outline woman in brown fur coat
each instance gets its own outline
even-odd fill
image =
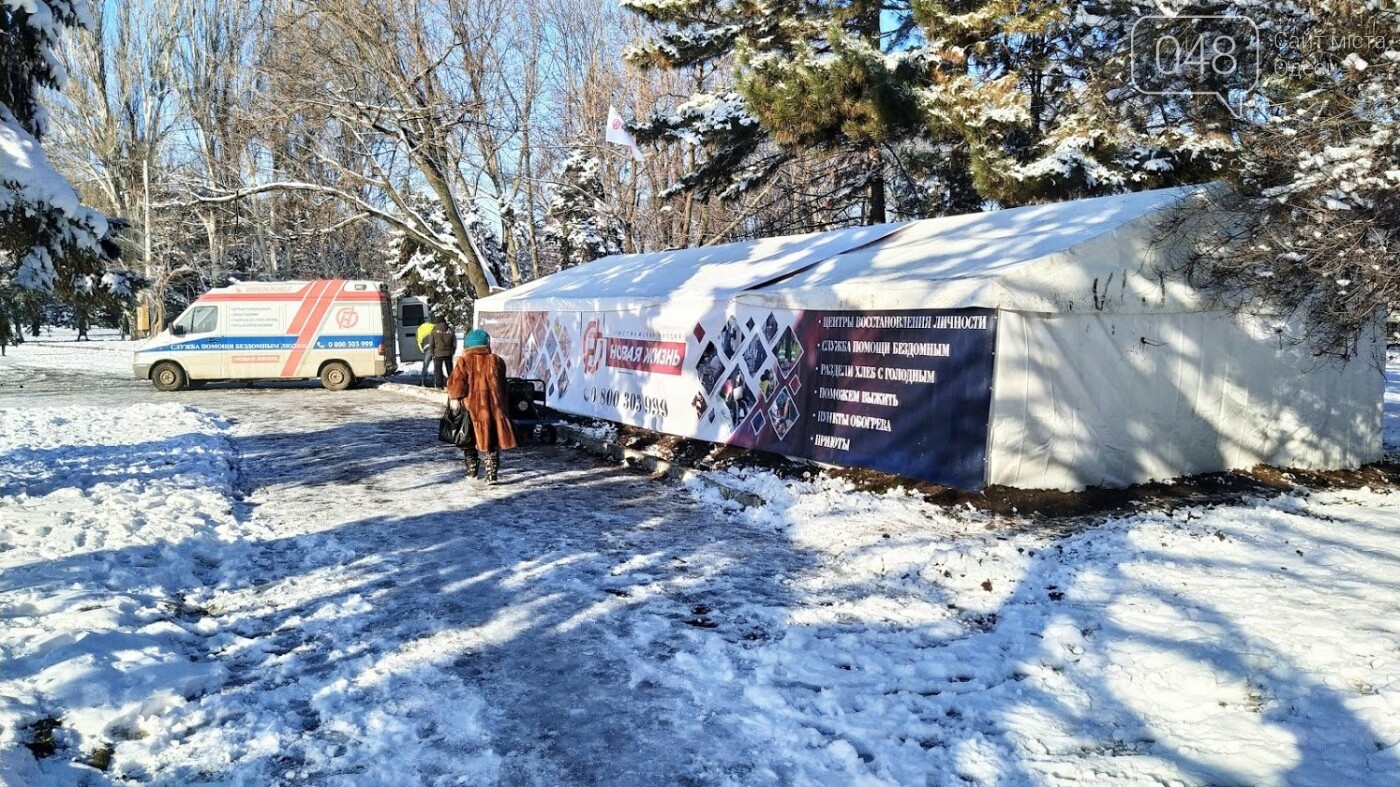
[[[500,451],[516,447],[517,443],[509,416],[509,402],[504,361],[490,351],[490,337],[484,330],[476,329],[466,334],[463,352],[458,358],[447,383],[449,401],[454,410],[464,407],[471,422],[475,446],[464,449],[467,478],[476,478],[481,465],[480,452],[485,452],[485,479],[488,484],[498,480]]]

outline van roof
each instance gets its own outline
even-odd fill
[[[338,297],[354,298],[355,294],[362,293],[377,299],[383,291],[381,282],[370,280],[323,279],[307,281],[255,282],[237,282],[226,287],[214,288],[200,296],[199,300],[254,300],[264,297],[274,300],[300,300],[310,296],[323,297],[328,294]]]

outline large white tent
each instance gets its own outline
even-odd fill
[[[1114,486],[1261,464],[1306,468],[1352,468],[1380,458],[1381,331],[1363,337],[1360,354],[1347,362],[1321,358],[1288,339],[1288,327],[1268,315],[1235,315],[1189,285],[1177,271],[1191,226],[1166,221],[1193,190],[1167,190],[696,249],[604,258],[480,300],[477,321],[493,332],[514,373],[548,380],[552,406],[672,433],[972,487],[988,484],[1073,490],[1093,485]]]

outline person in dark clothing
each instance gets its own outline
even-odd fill
[[[490,352],[489,336],[485,330],[477,329],[467,333],[464,342],[465,350],[458,359],[447,386],[450,408],[464,410],[472,425],[473,445],[464,449],[466,476],[474,480],[481,468],[481,453],[485,452],[485,481],[490,485],[498,480],[500,451],[517,447],[517,440],[510,420],[508,394],[504,360]]]
[[[439,320],[429,335],[425,347],[433,359],[435,384],[436,389],[445,389],[456,349],[456,342],[455,333],[451,325],[445,320]]]

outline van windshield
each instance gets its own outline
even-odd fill
[[[217,329],[217,306],[195,306],[188,310],[178,318],[171,328],[178,326],[183,328],[185,333],[193,334],[208,333]]]

